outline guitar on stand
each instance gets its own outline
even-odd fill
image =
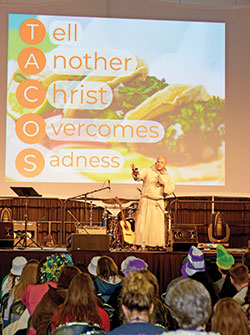
[[[119,223],[120,226],[122,231],[122,247],[123,249],[123,245],[124,241],[129,244],[133,244],[134,242],[134,232],[132,231],[130,222],[126,220],[121,203],[118,197],[116,195],[115,199],[120,208],[122,219]]]

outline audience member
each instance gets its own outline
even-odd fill
[[[26,306],[30,314],[31,315],[40,301],[43,296],[48,290],[50,286],[56,287],[58,278],[60,273],[63,266],[68,265],[73,265],[72,258],[67,254],[53,254],[41,260],[39,264],[38,271],[37,284],[33,285],[29,285],[25,290],[22,300]]]
[[[205,328],[211,316],[212,312],[212,308],[211,299],[209,293],[203,284],[195,280],[187,278],[180,281],[170,288],[168,301],[171,314],[176,320],[180,328],[174,331],[171,331],[166,334],[171,335],[182,335],[186,334],[191,335],[195,335],[216,334],[213,332],[206,332]]]
[[[216,263],[219,271],[221,275],[221,277],[215,284],[219,290],[219,294],[220,298],[229,297],[233,297],[237,292],[235,288],[232,284],[229,277],[229,271],[231,267],[235,262],[234,258],[224,247],[224,246],[219,244],[216,249],[217,254],[216,259]]]
[[[208,291],[210,295],[212,304],[213,307],[215,304],[219,299],[219,295],[215,286],[215,285],[212,280],[208,273],[205,271],[200,272],[198,271],[188,278],[193,279],[203,284]]]
[[[222,335],[250,335],[247,319],[238,302],[230,297],[226,297],[217,302],[214,308],[214,312],[212,318],[212,331],[218,332]]]
[[[97,275],[96,271],[97,267],[98,260],[99,260],[101,256],[96,256],[92,257],[92,258],[89,264],[88,265],[87,269],[92,278],[95,279]]]
[[[165,328],[155,325],[149,322],[150,316],[152,314],[154,307],[154,288],[152,284],[148,281],[143,273],[131,271],[128,277],[125,278],[123,287],[121,291],[121,295],[120,297],[122,309],[126,319],[126,323],[112,330],[110,334],[120,334],[118,335],[127,334],[160,334],[164,332]]]
[[[153,273],[148,270],[142,270],[141,272],[144,274],[145,278],[149,283],[153,285],[154,289],[154,300],[153,302],[154,306],[153,311],[151,315],[149,320],[151,323],[160,325],[166,328],[167,329],[174,329],[174,324],[169,309],[165,303],[161,300],[159,293],[159,286],[158,281],[156,277]]]
[[[9,315],[10,309],[12,304],[18,300],[21,300],[25,290],[28,285],[31,285],[36,283],[37,278],[38,262],[36,261],[29,261],[24,267],[22,271],[20,279],[16,285],[10,290],[7,307],[4,316],[4,326],[5,328],[8,324]],[[14,318],[16,317],[13,316],[12,321],[16,321],[19,317]]]
[[[32,314],[31,321],[33,328],[36,329],[36,335],[46,335],[46,330],[58,306],[62,304],[66,297],[67,291],[71,281],[75,276],[82,272],[78,268],[72,265],[67,265],[62,268],[60,275],[58,279],[57,286],[56,288],[49,286],[49,290],[46,292]]]
[[[123,281],[121,277],[118,273],[118,268],[116,264],[113,259],[107,256],[103,256],[98,259],[96,272],[97,276],[94,282],[96,289],[97,293],[105,303],[110,303],[110,300],[115,300],[115,306],[117,303],[117,296],[121,288]]]
[[[233,265],[229,271],[230,278],[232,283],[235,287],[238,292],[237,294],[233,296],[233,300],[234,298],[240,305],[244,303],[245,302],[245,298],[248,290],[248,285],[249,279],[248,274],[248,270],[247,266],[241,263],[238,263]]]
[[[96,294],[95,294],[93,282],[89,274],[84,273],[80,273],[73,278],[70,284],[64,303],[59,306],[55,313],[53,317],[52,324],[52,330],[59,325],[64,323],[76,321],[77,322],[85,322],[96,323],[100,325],[104,330],[109,331],[110,329],[110,323],[108,314],[100,307],[98,306]]]
[[[250,275],[250,251],[246,252],[242,257],[242,263],[246,265],[248,267],[249,277]]]
[[[121,262],[121,271],[125,277],[127,277],[131,271],[136,271],[147,270],[148,266],[148,264],[143,260],[134,256],[129,256]]]
[[[9,293],[11,289],[16,285],[19,280],[23,269],[27,262],[26,258],[22,256],[16,256],[12,261],[12,266],[10,270],[10,273],[5,276],[2,281],[1,286],[1,298],[7,293]]]

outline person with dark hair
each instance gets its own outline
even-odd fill
[[[232,283],[235,287],[238,292],[237,294],[233,296],[233,300],[234,298],[240,305],[244,303],[245,302],[245,298],[248,290],[249,277],[248,276],[248,270],[247,266],[241,263],[238,263],[233,265],[229,271],[230,278]]]
[[[57,284],[57,288],[50,286],[48,292],[46,292],[37,306],[34,311],[31,318],[32,327],[36,330],[36,335],[45,335],[47,327],[53,316],[58,306],[62,304],[65,300],[67,291],[72,279],[81,272],[76,266],[71,265],[67,265],[62,268]]]
[[[218,301],[214,307],[214,311],[211,322],[211,327],[212,331],[218,332],[222,335],[249,335],[250,333],[247,319],[238,302],[233,299],[229,297],[227,297]]]
[[[204,285],[197,281],[189,278],[187,278],[178,282],[170,288],[169,293],[168,301],[171,314],[176,320],[180,329],[175,330],[167,333],[169,335],[182,335],[186,334],[191,335],[203,335],[210,334],[208,335],[220,334],[218,333],[210,332],[206,332],[205,328],[211,316],[212,312],[212,307],[210,295]]]
[[[210,295],[212,304],[213,307],[218,300],[219,300],[219,296],[215,288],[215,286],[211,278],[207,272],[206,271],[204,272],[197,272],[188,278],[193,279],[203,284],[208,291]]]
[[[124,285],[121,291],[120,301],[124,315],[125,315],[126,323],[112,330],[110,333],[119,335],[128,334],[160,334],[167,330],[163,327],[161,327],[150,323],[150,315],[152,314],[154,307],[154,299],[155,293],[154,287],[149,281],[146,277],[144,273],[131,271],[129,275],[124,281]]]
[[[89,274],[85,273],[80,273],[73,278],[69,286],[66,296],[65,301],[58,307],[53,316],[52,321],[51,330],[55,329],[58,325],[69,322],[83,322],[96,323],[100,325],[104,330],[109,331],[110,329],[110,322],[108,314],[100,307],[98,306],[97,297],[95,293],[94,286],[93,282]]]
[[[248,267],[249,275],[250,277],[250,251],[247,251],[242,257],[242,263],[244,264]]]

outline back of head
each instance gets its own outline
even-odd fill
[[[68,291],[67,298],[66,297],[67,303],[74,305],[80,304],[82,305],[86,305],[93,300],[96,301],[96,299],[93,282],[89,274],[83,273],[78,273],[71,281]]]
[[[108,280],[111,277],[117,276],[118,274],[118,268],[116,264],[113,259],[107,256],[103,256],[101,257],[100,257],[97,263],[97,268],[96,270],[97,276],[101,277]]]
[[[240,285],[244,284],[248,282],[248,270],[247,266],[241,263],[237,263],[233,265],[229,271],[229,274],[235,284]]]
[[[14,291],[14,298],[15,300],[20,299],[22,298],[24,291],[28,285],[36,284],[37,280],[38,263],[36,262],[27,262],[22,271],[21,278],[17,285],[15,286]]]
[[[183,279],[171,287],[168,294],[169,296],[168,300],[170,309],[172,315],[176,320],[180,328],[186,329],[202,327],[207,323],[210,317],[212,312],[211,301],[209,293],[203,284],[191,279]]]
[[[127,278],[125,278],[124,284],[121,293],[121,301],[123,305],[127,307],[131,311],[135,310],[140,311],[149,311],[153,302],[154,296],[154,288],[152,284],[148,280],[143,273],[137,272],[131,272]]]
[[[148,280],[148,282],[152,284],[154,288],[154,292],[155,296],[159,296],[159,286],[158,281],[156,277],[151,271],[147,270],[142,270],[141,273],[143,273],[146,280]]]
[[[92,280],[89,274],[83,273],[78,273],[72,280],[69,287],[64,304],[60,305],[57,311],[58,312],[55,321],[56,325],[63,323],[67,320],[68,322],[75,321],[79,322],[81,321],[99,323],[100,319],[98,312],[97,298],[94,289],[94,285]]]
[[[231,298],[227,297],[218,301],[214,307],[214,312],[212,318],[212,331],[218,332],[224,335],[239,335],[237,334],[245,335],[249,335],[248,326],[248,322],[246,316],[238,302]]]
[[[59,276],[57,286],[60,287],[67,289],[69,286],[72,280],[77,274],[81,273],[80,269],[75,266],[71,265],[67,265],[63,267]]]
[[[250,271],[250,251],[246,252],[242,257],[242,263],[246,265],[247,266],[249,271]]]

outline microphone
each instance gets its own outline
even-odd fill
[[[140,188],[136,188],[140,193],[141,194],[142,194],[142,190]]]
[[[111,191],[110,180],[108,180],[108,186],[110,193]]]

